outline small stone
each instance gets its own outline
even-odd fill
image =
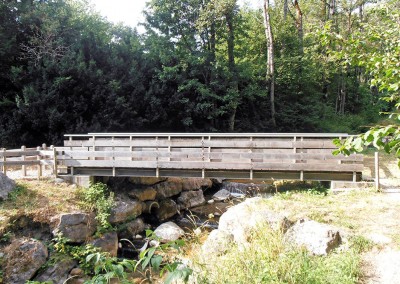
[[[57,184],[65,183],[65,180],[61,178],[55,178],[54,183]]]
[[[197,228],[193,231],[196,236],[199,236],[202,232],[200,228]]]
[[[70,271],[70,275],[73,276],[80,276],[84,275],[84,271],[80,268],[74,268]]]
[[[134,237],[137,239],[143,239],[143,236],[138,234]]]
[[[156,240],[151,240],[149,243],[150,246],[153,247],[158,247],[160,244],[160,242]]]
[[[211,199],[206,202],[209,204],[213,204],[215,201],[212,199]]]
[[[212,196],[213,200],[218,201],[224,201],[228,200],[231,196],[231,193],[227,190],[225,189],[221,189],[223,190],[220,190]]]
[[[217,217],[221,216],[221,213],[219,212],[214,212],[214,216]]]
[[[154,233],[160,240],[161,242],[165,243],[179,239],[184,233],[184,231],[178,226],[175,223],[171,222],[166,222],[157,227]]]

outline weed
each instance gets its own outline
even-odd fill
[[[349,241],[350,245],[350,246],[356,253],[360,253],[365,252],[371,250],[374,245],[374,242],[360,235],[354,235],[356,236],[352,236]]]
[[[102,183],[92,184],[89,188],[78,190],[78,196],[82,201],[81,205],[84,209],[96,212],[96,220],[98,221],[99,225],[97,229],[97,233],[103,233],[109,231],[112,227],[108,220],[112,206],[114,205],[114,193],[109,191],[106,185]]]
[[[27,192],[27,187],[23,185],[19,184],[17,184],[14,190],[11,191],[8,195],[8,197],[10,201],[15,203],[17,200],[21,195],[25,195]]]

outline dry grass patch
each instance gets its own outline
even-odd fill
[[[39,181],[33,180],[17,180],[17,188],[10,194],[10,198],[6,201],[0,202],[0,233],[5,233],[8,226],[15,220],[22,216],[26,216],[36,222],[49,223],[51,217],[63,212],[71,212],[79,209],[78,204],[79,201],[76,194],[77,188],[66,183],[56,184],[50,180],[43,180]]]

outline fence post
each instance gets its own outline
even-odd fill
[[[25,177],[26,177],[27,173],[26,169],[26,165],[24,164],[23,164],[21,169],[22,173],[22,176]],[[26,151],[26,146],[21,146],[21,151],[24,152]],[[25,162],[26,160],[26,155],[22,154],[22,161]]]
[[[57,153],[56,148],[52,145],[49,147],[53,149],[53,162],[54,164],[53,171],[55,178],[58,178],[58,172],[57,157]]]
[[[380,191],[380,184],[379,167],[379,152],[376,151],[375,154],[375,187],[377,191]]]
[[[37,158],[37,159],[39,162],[38,166],[37,167],[38,175],[38,179],[39,181],[42,175],[42,172],[41,157],[40,153],[38,153]],[[40,151],[41,149],[40,145],[38,148],[37,146],[37,151]]]
[[[6,170],[7,172],[6,167],[6,148],[3,148],[3,170],[4,175],[6,175]]]

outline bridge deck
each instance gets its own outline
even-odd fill
[[[363,156],[358,154],[333,156],[332,152],[335,148],[332,139],[337,138],[345,138],[349,135],[340,133],[328,134],[293,133],[272,134],[268,133],[247,133],[243,134],[229,133],[218,134],[208,133],[91,133],[83,135],[75,134],[65,135],[64,147],[57,147],[57,159],[59,163],[67,166],[71,174],[76,174],[99,176],[153,176],[158,177],[167,176],[252,179],[270,179],[331,180],[360,180],[363,167]]]

